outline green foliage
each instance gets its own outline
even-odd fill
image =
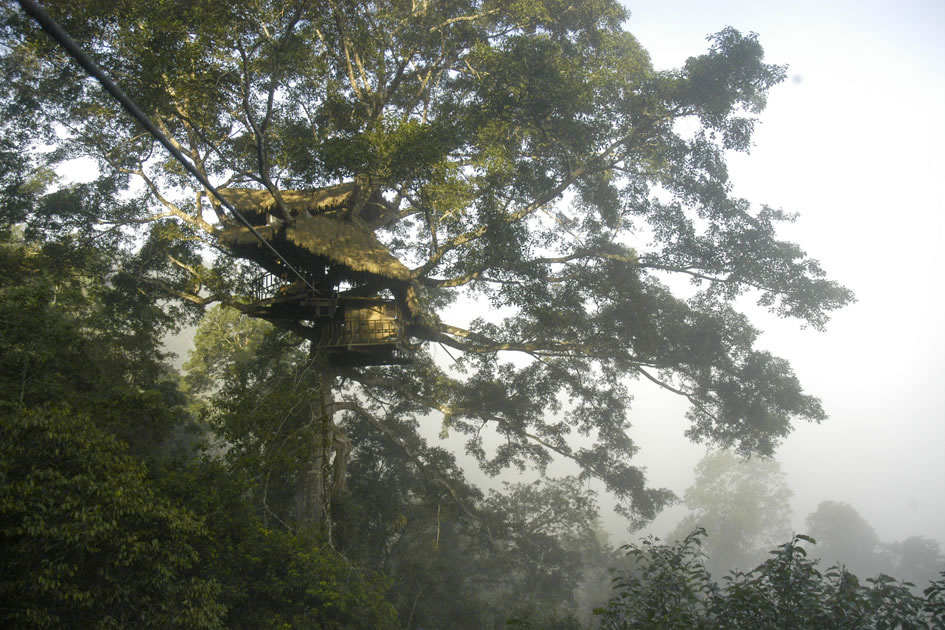
[[[194,345],[184,366],[188,389],[195,394],[211,393],[221,385],[231,386],[248,386],[257,381],[264,381],[268,373],[260,374],[257,356],[266,335],[271,328],[266,322],[244,316],[235,310],[216,307],[206,311],[194,336]]]
[[[134,312],[112,292],[94,282],[94,274],[100,270],[101,255],[76,243],[48,243],[40,248],[15,242],[0,245],[0,374],[0,406],[21,405],[32,409],[53,402],[91,416],[97,425],[127,441],[136,456],[149,457],[187,442],[195,428],[184,411],[185,399],[177,388],[177,378],[164,363],[152,330],[138,334],[143,329],[151,329],[150,312]],[[113,328],[116,312],[125,315],[123,330]]]
[[[217,601],[221,585],[203,571],[197,551],[210,535],[201,519],[172,500],[157,493],[149,481],[146,469],[112,436],[97,428],[90,418],[60,407],[28,411],[20,407],[6,410],[0,430],[0,530],[2,553],[0,626],[25,628],[221,628],[224,607]]]
[[[575,595],[588,566],[609,564],[609,553],[596,528],[597,507],[592,494],[576,478],[510,486],[485,498],[467,483],[450,453],[427,444],[418,434],[414,415],[421,406],[368,399],[361,408],[351,399],[342,400],[349,412],[339,417],[339,426],[355,445],[347,465],[347,491],[333,496],[330,525],[332,545],[356,566],[388,575],[391,582],[386,594],[402,622],[412,627],[499,628],[512,616],[544,626],[555,623],[567,628],[577,625]],[[273,534],[285,526],[297,527],[292,505],[311,445],[310,358],[292,345],[292,339],[277,329],[234,315],[231,309],[211,309],[198,329],[186,379],[194,392],[202,392],[204,418],[228,446],[220,462],[241,481],[243,508],[226,507],[225,514],[254,509]]]
[[[228,587],[239,593],[231,602],[228,618],[230,628],[322,628],[326,629],[375,628],[379,630],[393,630],[399,627],[395,610],[384,597],[389,584],[384,577],[352,567],[344,558],[317,543],[315,538],[259,529],[239,542],[232,552],[231,580]]]
[[[0,533],[4,549],[0,593],[7,604],[0,609],[0,625],[27,628],[270,628],[301,627],[340,628],[396,628],[396,613],[383,597],[388,585],[382,577],[357,569],[311,536],[265,528],[240,495],[244,486],[234,483],[218,464],[193,462],[187,469],[166,470],[157,483],[117,439],[97,428],[89,418],[60,409],[15,412],[6,417],[1,428],[0,477]]]
[[[925,601],[923,609],[929,618],[930,626],[936,630],[945,627],[945,571],[939,573],[938,580],[931,581],[930,585],[923,590]]]
[[[219,600],[226,606],[225,626],[233,629],[278,628],[320,628],[331,629],[364,628],[393,629],[399,627],[396,611],[386,598],[390,581],[382,575],[354,566],[312,533],[286,531],[264,526],[244,501],[233,499],[213,506],[217,511],[208,523],[216,535],[206,552],[212,569],[224,589]],[[218,478],[218,486],[227,482]]]
[[[476,626],[490,610],[482,595],[497,577],[488,566],[493,552],[480,518],[491,517],[480,509],[481,493],[467,483],[452,455],[442,449],[430,446],[417,434],[417,425],[405,410],[394,408],[384,425],[366,422],[363,415],[345,417],[343,427],[355,446],[348,465],[348,494],[339,498],[332,507],[334,545],[357,564],[385,573],[392,581],[387,597],[397,610],[401,623],[410,628],[436,627],[446,629]]]
[[[496,590],[501,597],[494,605],[519,617],[528,619],[542,627],[557,619],[559,624],[567,622],[574,613],[576,591],[583,577],[583,568],[607,561],[607,547],[598,537],[597,524],[598,512],[596,498],[577,478],[568,477],[529,484],[506,484],[503,492],[492,492],[482,508],[494,514],[495,523],[491,528],[491,534],[498,548],[494,550],[497,577]]]
[[[177,379],[163,364],[149,337],[115,331],[103,308],[123,304],[104,286],[94,284],[87,273],[100,259],[94,249],[65,249],[52,242],[40,247],[14,242],[0,245],[0,318],[3,322],[0,350],[0,541],[4,549],[0,582],[0,626],[31,628],[169,628],[396,627],[396,614],[384,598],[388,583],[374,573],[357,570],[310,534],[272,529],[245,498],[255,487],[247,481],[246,469],[197,457],[193,449],[200,438]],[[239,361],[203,366],[217,380],[221,372],[246,375]],[[133,311],[144,325],[151,310]],[[225,350],[239,351],[239,339]]]
[[[282,528],[300,518],[297,503],[319,430],[320,394],[315,383],[316,370],[311,361],[297,346],[295,339],[263,322],[245,317],[230,309],[210,309],[195,336],[195,345],[186,366],[185,384],[192,393],[200,395],[196,404],[200,411],[202,420],[225,446],[223,457],[232,471],[246,481],[251,500],[261,509],[263,521]]]
[[[779,314],[821,329],[831,312],[854,299],[795,244],[777,239],[777,227],[792,216],[733,196],[725,161],[726,150],[746,150],[769,89],[784,78],[784,67],[767,63],[757,37],[728,27],[710,38],[709,49],[673,71],[656,71],[635,37],[623,30],[627,11],[615,0],[566,3],[555,0],[352,3],[242,3],[73,0],[49,3],[49,10],[209,177],[228,186],[306,190],[347,180],[372,211],[354,213],[412,273],[413,289],[422,296],[423,313],[407,327],[412,343],[443,343],[458,355],[454,372],[419,354],[418,366],[377,372],[347,369],[342,381],[360,400],[376,394],[402,407],[423,407],[469,438],[469,450],[489,473],[568,457],[618,497],[618,509],[639,525],[673,498],[668,491],[647,487],[644,472],[631,461],[638,446],[627,437],[631,377],[656,381],[692,401],[690,437],[768,455],[796,421],[824,419],[819,401],[805,392],[788,363],[756,347],[758,333],[732,305],[745,294]],[[108,244],[105,268],[119,312],[108,331],[152,342],[214,301],[245,311],[247,281],[257,270],[218,240],[230,220],[115,104],[59,54],[55,44],[14,8],[3,6],[0,65],[9,88],[0,97],[4,126],[18,130],[0,150],[0,181],[10,202],[5,221],[22,223],[31,242],[71,238]],[[56,189],[41,173],[79,155],[95,159],[101,176],[87,184]],[[459,300],[491,305],[500,318],[473,320],[466,329],[447,321],[444,306]],[[384,295],[383,283],[359,277],[350,289],[358,295]],[[673,295],[666,276],[687,278],[696,284],[692,297]],[[309,327],[277,318],[275,325],[302,337],[314,335]],[[18,156],[16,150],[44,143],[55,150]],[[345,270],[331,262],[308,272],[338,274]],[[498,449],[480,438],[489,433],[501,436]]]
[[[890,564],[889,572],[917,585],[922,585],[934,580],[945,567],[945,557],[937,540],[917,536],[913,536],[901,541],[883,545]]]
[[[749,572],[734,572],[719,583],[714,582],[704,566],[700,545],[705,532],[697,530],[683,540],[670,545],[662,545],[652,539],[627,547],[634,568],[614,579],[616,594],[605,609],[599,611],[602,630],[644,628],[782,630],[929,628],[942,628],[941,595],[945,579],[935,582],[926,590],[924,599],[913,594],[907,585],[884,574],[861,583],[857,577],[836,566],[820,572],[816,561],[809,559],[803,543],[815,544],[814,539],[801,535],[772,551],[769,559]]]
[[[606,630],[642,628],[696,628],[705,611],[705,601],[716,589],[703,565],[699,548],[706,531],[699,529],[671,546],[659,545],[655,539],[644,540],[641,545],[632,545],[625,547],[633,566],[631,571],[614,578],[614,588],[619,591],[602,614],[601,627]]]
[[[915,585],[914,592],[920,592],[919,586],[934,580],[945,565],[945,557],[937,541],[914,535],[901,541],[889,543],[881,542],[873,529],[851,505],[842,502],[826,501],[819,504],[816,510],[807,517],[808,531],[819,540],[818,547],[811,552],[825,564],[841,564],[849,571],[861,577],[882,573],[895,575]]]
[[[545,627],[574,625],[572,598],[584,563],[606,558],[583,482],[597,476],[618,499],[617,509],[638,524],[652,518],[673,494],[648,487],[629,436],[630,377],[655,381],[692,401],[690,437],[768,455],[796,421],[824,419],[819,401],[805,392],[786,362],[756,347],[758,333],[732,305],[746,293],[763,306],[817,328],[853,298],[796,245],[777,239],[777,226],[792,216],[732,196],[724,152],[748,149],[755,116],[784,69],[765,62],[758,38],[728,28],[711,38],[709,50],[675,71],[657,72],[634,37],[622,29],[627,13],[615,0],[476,0],[368,3],[61,0],[47,4],[51,13],[209,178],[227,186],[304,191],[345,181],[355,186],[349,215],[407,266],[422,310],[406,327],[416,351],[412,365],[340,369],[306,341],[317,327],[277,317],[270,326],[241,317],[257,267],[219,239],[232,220],[14,5],[0,7],[0,67],[6,88],[0,96],[0,232],[23,240],[4,249],[0,279],[0,390],[5,412],[44,413],[54,401],[117,442],[148,471],[145,487],[162,506],[173,496],[202,529],[187,540],[196,556],[176,571],[195,570],[219,591],[210,602],[228,627],[389,627],[396,623],[385,594],[408,627],[497,627],[510,617]],[[580,477],[540,486],[516,486],[486,499],[466,482],[452,455],[421,440],[417,427],[436,413],[445,433],[459,433],[487,473],[546,466],[558,456],[578,464]],[[161,339],[217,303],[228,308],[208,311],[189,362],[185,396],[161,359]],[[304,271],[348,280],[332,287],[359,296],[388,295],[387,279],[353,274],[328,257]],[[52,176],[54,168],[78,156],[93,159],[100,172],[88,183],[63,186]],[[453,326],[444,307],[461,302],[492,305],[495,317]],[[199,426],[215,443],[203,460],[190,451],[186,431]],[[345,494],[344,456],[327,454],[326,441],[347,435],[352,441]],[[664,278],[685,277],[697,285],[693,297],[674,296]],[[447,369],[422,345],[440,343],[458,356]],[[317,536],[307,523],[313,496],[324,516]],[[325,492],[329,469],[340,471],[336,492]]]

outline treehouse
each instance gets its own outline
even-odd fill
[[[281,260],[245,227],[230,227],[220,233],[220,242],[238,256],[255,262],[267,272],[257,280],[249,313],[305,335],[316,347],[323,348],[335,364],[360,366],[407,363],[405,325],[419,314],[410,272],[351,211],[350,207],[357,195],[353,183],[310,191],[282,191],[281,195],[291,220],[285,221],[275,216],[275,201],[268,191],[241,189],[222,189],[223,196],[249,220],[258,234],[272,245],[306,280],[307,285],[289,271]]]

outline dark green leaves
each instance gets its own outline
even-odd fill
[[[91,419],[62,407],[27,411],[22,408],[6,409],[0,435],[0,536],[4,548],[0,588],[5,604],[0,611],[3,625],[30,628],[75,628],[99,626],[157,628],[220,628],[223,608],[216,600],[221,587],[200,570],[196,548],[209,535],[200,518],[154,491],[142,464],[127,454],[121,442],[95,426]]]
[[[730,115],[741,111],[755,115],[764,109],[768,89],[785,78],[785,67],[761,63],[763,51],[756,34],[743,35],[733,28],[729,27],[708,38],[712,45],[708,54],[689,58],[683,68],[679,100],[681,104],[692,109],[711,128],[717,129],[723,133],[727,148],[747,148],[744,142],[748,137],[744,132],[744,120],[737,117],[729,121]]]
[[[861,583],[857,577],[836,566],[821,572],[815,561],[810,560],[802,542],[815,543],[809,536],[797,535],[789,542],[771,551],[770,558],[751,571],[734,573],[715,583],[704,567],[699,549],[705,531],[697,530],[683,540],[671,545],[662,545],[653,539],[628,547],[628,555],[634,565],[631,571],[619,574],[614,583],[617,592],[606,609],[600,610],[602,628],[606,630],[645,628],[753,630],[762,629],[820,630],[824,629],[937,628],[941,622],[940,594],[942,590],[942,580],[933,583],[926,591],[924,600],[910,592],[908,586],[884,574]]]

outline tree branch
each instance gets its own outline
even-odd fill
[[[536,212],[561,195],[577,181],[584,176],[605,168],[602,163],[611,156],[622,146],[629,143],[637,132],[634,130],[614,141],[598,154],[588,159],[582,164],[570,172],[560,183],[546,191],[507,218],[506,223],[515,223]],[[489,226],[483,225],[451,239],[438,248],[434,252],[425,263],[411,271],[412,277],[416,279],[422,277],[436,266],[446,253],[468,243],[483,237],[489,231]]]
[[[409,458],[414,462],[421,475],[429,482],[431,475],[428,475],[428,465],[424,463],[420,456],[383,423],[379,421],[369,412],[360,405],[353,401],[332,402],[333,410],[347,410],[355,413],[383,434]],[[459,508],[466,514],[484,526],[491,540],[492,536],[487,523],[471,508],[460,497],[457,491],[447,479],[434,468],[430,471],[434,482],[446,490]]]

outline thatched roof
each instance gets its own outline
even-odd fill
[[[404,281],[410,280],[410,270],[393,256],[372,232],[350,221],[326,215],[300,216],[295,222],[287,226],[273,225],[257,228],[261,236],[278,247],[277,241],[284,240],[315,255],[320,256],[359,272],[365,272],[388,278]],[[221,235],[221,242],[230,246],[261,245],[246,227],[226,229]]]
[[[293,215],[297,215],[307,211],[311,213],[323,212],[344,207],[355,190],[354,182],[349,182],[310,191],[286,190],[280,191],[287,210]],[[218,190],[223,197],[239,211],[257,213],[272,212],[276,205],[275,198],[266,190],[239,188],[223,188]]]

